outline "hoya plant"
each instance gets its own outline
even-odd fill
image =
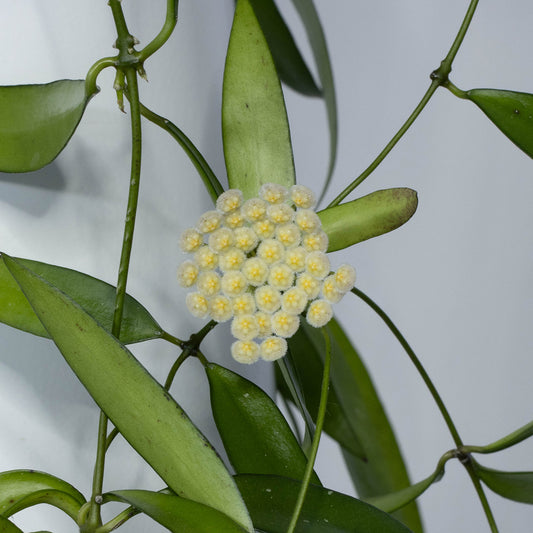
[[[485,517],[477,530],[498,532],[498,518],[487,497],[488,491],[517,502],[533,504],[533,472],[499,470],[486,466],[483,456],[511,448],[533,435],[533,421],[481,444],[468,443],[424,363],[389,314],[359,285],[356,262],[364,257],[357,246],[408,225],[419,205],[418,192],[410,187],[408,167],[396,187],[381,187],[377,179],[364,194],[357,189],[376,170],[411,127],[437,93],[446,93],[467,103],[527,156],[533,156],[533,94],[505,89],[460,88],[451,81],[452,69],[479,3],[471,0],[430,76],[425,93],[398,130],[359,177],[333,177],[338,155],[338,107],[327,37],[313,1],[293,0],[294,13],[308,38],[309,54],[302,55],[288,23],[273,0],[237,0],[232,7],[216,117],[225,162],[215,168],[210,152],[201,151],[173,117],[166,117],[163,101],[154,109],[141,99],[139,86],[159,54],[184,55],[171,38],[179,29],[177,0],[167,0],[161,29],[141,44],[127,21],[128,2],[109,0],[107,17],[114,22],[116,51],[87,66],[85,78],[34,83],[29,72],[26,84],[0,86],[0,170],[14,180],[57,163],[95,101],[115,91],[118,109],[128,114],[130,134],[129,173],[113,178],[123,184],[121,201],[125,208],[118,258],[102,257],[97,243],[87,243],[88,255],[115,268],[115,280],[100,279],[92,269],[44,261],[38,254],[23,258],[2,247],[0,259],[0,322],[51,343],[101,411],[98,419],[82,419],[97,434],[93,471],[84,472],[90,492],[60,474],[35,470],[32,464],[0,472],[0,533],[20,532],[18,517],[34,506],[50,505],[70,518],[73,529],[85,533],[103,533],[133,527],[140,514],[151,520],[147,526],[177,532],[296,532],[421,533],[426,531],[416,500],[445,476],[448,462],[461,464],[472,487],[470,505],[479,505]],[[421,402],[432,401],[450,440],[423,476],[411,477],[391,420],[357,346],[357,332],[349,319],[334,312],[363,305],[395,340],[424,387]],[[139,254],[134,253],[145,180],[152,180],[149,154],[143,154],[143,134],[153,126],[168,138],[159,147],[187,157],[194,172],[176,177],[177,209],[192,213],[188,224],[174,228],[174,242],[153,241]],[[297,173],[285,96],[321,100],[325,111],[327,167],[319,183]],[[171,251],[177,273],[164,283],[176,286],[179,297],[172,305],[190,314],[182,325],[155,314],[146,302],[127,291],[130,273],[159,246]],[[187,406],[182,406],[175,383],[188,365],[196,364],[209,387],[197,391],[208,396],[219,439],[206,439]],[[118,440],[127,445],[157,475],[158,490],[142,485],[106,486],[111,452]],[[338,445],[357,496],[347,495],[335,485],[327,482],[316,462],[323,434]],[[148,370],[140,346],[160,342],[172,348],[173,359],[162,377]],[[191,191],[200,183],[212,205],[191,204]],[[271,381],[249,379],[252,366],[258,365]],[[208,338],[222,330],[214,347]],[[150,76],[151,84],[166,83]],[[55,527],[43,520],[42,529]]]

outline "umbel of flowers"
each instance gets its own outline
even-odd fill
[[[302,316],[312,327],[322,327],[333,317],[332,304],[338,302],[355,284],[355,269],[346,263],[332,273],[329,259],[326,254],[329,239],[322,229],[320,219],[314,210],[315,196],[309,188],[295,184],[290,190],[273,182],[262,185],[258,197],[243,201],[242,191],[231,189],[218,196],[216,209],[203,214],[194,228],[186,229],[181,235],[180,248],[192,256],[178,267],[178,280],[182,287],[195,289],[186,296],[187,307],[195,317],[212,319],[218,322],[231,321],[231,332],[236,339],[231,348],[232,357],[239,362],[250,364],[261,358],[272,362],[287,353],[287,339],[296,333]]]

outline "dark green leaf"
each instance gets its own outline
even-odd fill
[[[33,308],[68,363],[96,402],[126,439],[176,493],[220,510],[252,532],[252,525],[239,493],[232,479],[215,451],[174,400],[123,345],[101,327],[75,302],[17,261],[3,254],[2,259],[21,287]]]
[[[466,97],[476,104],[499,129],[515,144],[529,156],[533,158],[533,94],[493,89],[473,89],[465,93]]]
[[[337,153],[338,123],[336,97],[332,69],[324,33],[317,11],[312,0],[292,0],[301,18],[307,33],[308,37],[315,59],[322,88],[327,114],[330,137],[330,154],[327,175],[320,199],[324,196],[330,183],[335,165]]]
[[[70,484],[52,475],[32,470],[14,470],[0,473],[0,515],[9,516],[21,509],[37,503],[49,503],[61,508],[71,516],[70,510],[78,510],[86,501],[83,495]],[[30,503],[35,495],[45,500],[47,499],[46,492],[50,493],[49,501],[37,501]],[[27,505],[21,503],[26,501]],[[63,501],[65,506],[61,507]]]
[[[249,0],[238,0],[229,43],[224,76],[222,112],[222,126],[225,157],[229,186],[241,190],[246,198],[256,196],[261,185],[267,182],[274,182],[290,187],[295,181],[294,165],[285,105],[278,76],[266,41],[250,4]]]
[[[22,530],[17,527],[10,521],[6,518],[5,518],[0,515],[0,533],[23,533]]]
[[[343,494],[314,485],[310,485],[308,490],[298,524],[295,531],[301,533],[408,533],[410,530],[387,514],[363,502]],[[235,479],[253,519],[255,527],[269,533],[285,533],[289,524],[300,486],[299,482],[277,476],[237,475]]]
[[[533,504],[533,472],[508,472],[496,470],[485,467],[474,461],[472,461],[477,476],[494,492],[505,498],[519,502]]]
[[[85,80],[60,80],[48,84],[9,86],[0,87],[0,171],[9,172],[24,172],[36,170],[50,163],[62,150],[74,132],[81,118],[88,100],[85,93]]]
[[[295,90],[305,95],[312,96],[321,96],[321,91],[317,86],[298,49],[291,34],[273,0],[249,0],[266,39],[279,76],[282,81]]]
[[[378,236],[396,229],[408,221],[416,211],[418,202],[416,191],[406,188],[395,188],[376,191],[361,198],[333,207],[318,212],[324,230],[327,234],[329,239],[328,252],[339,250],[371,238]]]
[[[209,364],[206,368],[210,386],[212,411],[220,434],[230,461],[237,473],[266,474],[274,474],[296,479],[302,479],[307,463],[307,459],[285,419],[271,398],[261,389],[251,382],[235,373],[216,364]],[[321,484],[315,473],[312,478],[312,483]]]
[[[78,304],[106,330],[111,331],[114,308],[115,290],[113,286],[91,276],[69,269],[26,259],[16,260],[59,289]],[[37,316],[17,283],[3,262],[0,262],[0,321],[13,327],[44,337],[50,337]],[[137,300],[126,294],[120,339],[123,343],[127,344],[160,337],[162,332],[160,327],[144,307]]]
[[[351,456],[351,474],[359,495],[363,499],[395,492],[409,486],[410,482],[396,439],[383,407],[367,371],[357,352],[337,321],[333,319],[326,326],[332,341],[331,389],[335,392],[350,425],[364,454],[364,459]],[[422,528],[416,504],[412,503],[398,511],[396,517],[418,533]],[[322,357],[324,352],[323,339],[319,331],[303,323],[299,334],[307,336],[314,349],[314,357]],[[311,352],[300,354],[300,360],[296,361],[299,371],[311,356]]]
[[[313,420],[316,420],[320,398],[320,391],[323,368],[323,362],[309,336],[300,328],[296,334],[290,339],[289,344],[290,351],[286,357],[292,368],[297,369],[298,380],[305,402],[305,406],[311,415]],[[330,387],[328,395],[324,430],[344,448],[351,453],[363,460],[365,458],[362,446],[352,428],[349,421],[350,416],[343,409],[334,388]],[[278,387],[280,391],[287,399],[292,400],[291,395],[282,379],[278,378]]]
[[[141,490],[121,490],[104,494],[105,501],[117,501],[127,503],[138,509],[174,533],[192,532],[197,533],[211,533],[215,532],[226,533],[242,533],[248,531],[240,526],[223,513],[205,505],[173,495]]]

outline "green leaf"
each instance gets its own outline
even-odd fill
[[[85,80],[60,80],[48,84],[9,86],[0,87],[0,171],[9,172],[26,172],[39,169],[51,162],[63,149],[74,132],[81,118],[88,100],[85,93]]]
[[[278,10],[273,0],[249,0],[252,6],[273,58],[280,79],[293,89],[305,95],[312,96],[321,96],[321,91],[314,82],[313,77],[306,65],[285,22]]]
[[[440,464],[436,471],[426,478],[415,484],[393,493],[366,499],[366,502],[386,512],[390,513],[403,507],[417,498],[422,494],[434,483],[440,480],[444,472],[444,468]]]
[[[361,501],[343,494],[310,484],[297,527],[294,531],[301,533],[409,533],[409,529],[387,514]],[[300,486],[300,482],[276,476],[238,475],[235,479],[253,519],[256,528],[271,533],[286,533]]]
[[[16,526],[10,521],[6,518],[5,518],[0,515],[0,533],[23,533],[21,529],[20,529]]]
[[[493,89],[474,89],[466,92],[465,96],[477,105],[498,128],[518,147],[531,157],[533,157],[533,94]]]
[[[138,509],[174,533],[192,532],[197,533],[211,533],[217,531],[226,533],[241,533],[247,531],[223,513],[205,505],[174,495],[141,490],[123,490],[109,492],[104,495],[104,501],[117,501],[129,504]]]
[[[394,188],[376,191],[361,198],[317,212],[322,222],[323,230],[327,233],[329,240],[328,252],[336,251],[371,238],[378,236],[396,229],[408,221],[416,211],[418,202],[416,191],[408,188]]]
[[[56,287],[77,303],[107,331],[111,331],[116,289],[111,285],[93,277],[70,269],[30,260],[17,258],[17,262],[24,266]],[[0,261],[0,321],[11,326],[39,336],[50,338],[19,286],[4,263]],[[157,338],[162,335],[162,330],[145,308],[137,300],[126,294],[124,309],[124,316],[121,329],[120,340],[126,344]]]
[[[332,319],[326,326],[332,341],[331,389],[335,392],[354,434],[364,453],[364,459],[351,456],[351,474],[359,496],[363,499],[395,492],[409,486],[410,482],[402,456],[389,421],[369,375],[357,352],[336,320]],[[423,531],[416,504],[413,503],[398,511],[396,517],[415,531]],[[322,336],[319,331],[302,322],[299,334],[307,336],[313,349],[313,356],[322,358],[324,351]],[[305,365],[312,352],[304,353],[296,351],[290,351],[300,359],[296,361],[299,371]],[[290,344],[292,350],[292,338]]]
[[[289,341],[289,352],[286,357],[292,368],[297,368],[298,381],[305,401],[305,406],[312,417],[313,421],[316,420],[319,405],[321,380],[323,369],[323,363],[321,358],[310,338],[301,327]],[[350,417],[341,404],[334,388],[330,387],[327,400],[326,417],[324,423],[324,431],[339,443],[347,451],[363,460],[365,456],[362,446],[349,421]],[[279,390],[288,400],[292,400],[292,395],[279,375],[277,381]]]
[[[489,489],[503,497],[511,500],[523,503],[533,504],[533,472],[508,472],[496,470],[485,467],[472,460],[475,472],[480,479],[486,484]]]
[[[293,3],[299,14],[305,27],[314,56],[317,67],[326,108],[330,138],[330,154],[327,174],[324,186],[320,196],[319,201],[323,198],[330,184],[334,169],[337,155],[338,125],[337,109],[335,89],[331,64],[324,32],[316,9],[312,0],[293,0]]]
[[[52,475],[32,470],[15,470],[0,473],[0,515],[9,516],[27,507],[41,503],[48,503],[61,509],[75,520],[78,510],[86,501],[83,495],[70,484]]]
[[[243,191],[245,198],[256,196],[261,185],[267,182],[275,182],[289,187],[295,183],[294,165],[287,116],[280,82],[267,44],[249,0],[238,0],[229,42],[224,75],[222,113],[222,125],[224,150],[229,186]]]
[[[280,475],[296,479],[302,479],[307,463],[307,459],[285,419],[276,405],[267,394],[253,383],[235,373],[216,364],[210,364],[205,368],[209,380],[213,415],[230,461],[237,473],[266,474]],[[315,473],[312,478],[312,483],[321,484]]]
[[[77,304],[62,292],[15,260],[3,254],[2,259],[18,282],[38,316],[68,363],[96,402],[130,444],[177,494],[221,510],[251,532],[252,528],[248,514],[233,480],[212,447],[174,400],[122,344],[107,332]]]

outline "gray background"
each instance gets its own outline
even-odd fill
[[[420,203],[415,217],[402,229],[332,256],[334,265],[348,260],[358,269],[358,286],[385,308],[414,347],[443,396],[465,442],[485,445],[531,420],[531,264],[533,247],[531,198],[533,191],[531,160],[494,129],[478,109],[441,89],[389,158],[350,198],[388,187],[405,186],[418,190]],[[0,248],[8,253],[74,268],[114,283],[120,250],[129,164],[129,118],[116,111],[110,70],[98,79],[103,91],[91,103],[74,138],[58,159],[44,170],[25,175],[0,174]],[[317,0],[333,61],[340,116],[339,157],[329,199],[360,173],[389,140],[417,103],[429,84],[428,76],[446,54],[468,5],[465,0],[432,1],[421,0],[362,2]],[[1,326],[0,403],[0,469],[33,468],[59,475],[89,495],[99,412],[50,342]],[[184,338],[203,324],[186,313],[175,277],[178,234],[211,205],[188,159],[165,133],[146,123],[141,196],[129,289],[169,331]],[[141,100],[182,127],[205,155],[219,177],[224,175],[220,130],[221,79],[231,20],[232,1],[181,1],[179,27],[168,45],[146,64],[150,83],[141,85]],[[42,83],[62,78],[82,78],[94,60],[113,53],[110,45],[116,38],[107,2],[17,0],[0,5],[2,56],[1,84]],[[338,314],[361,351],[391,417],[414,482],[430,474],[442,453],[454,446],[432,400],[399,346],[373,313],[353,297],[339,303]],[[533,92],[530,55],[533,9],[527,0],[487,1],[481,3],[450,77],[460,88],[491,87]],[[489,531],[479,503],[463,467],[452,461],[443,480],[421,497],[420,504],[428,533]],[[327,166],[327,134],[323,104],[286,91],[299,182],[319,189]],[[172,389],[195,422],[218,444],[209,412],[207,385],[200,365],[189,360]],[[109,454],[105,488],[160,488],[162,482],[118,439]],[[131,31],[145,44],[161,27],[165,1],[123,2]],[[487,494],[501,532],[530,532],[531,508]],[[327,487],[353,493],[335,445],[325,437],[317,469]],[[72,522],[58,511],[43,506],[18,514],[14,522],[25,530],[52,529],[57,533],[73,531]],[[133,347],[134,352],[156,377],[163,379],[177,353],[170,345],[157,341]],[[509,470],[532,470],[533,443],[529,442],[483,460],[486,465]],[[228,354],[218,348],[229,339],[227,329],[222,328],[207,339],[204,351],[211,359],[229,364]],[[303,29],[289,1],[278,2],[307,58],[311,58]],[[259,364],[238,370],[270,386],[270,365]],[[122,531],[159,530],[149,519],[135,518]]]

